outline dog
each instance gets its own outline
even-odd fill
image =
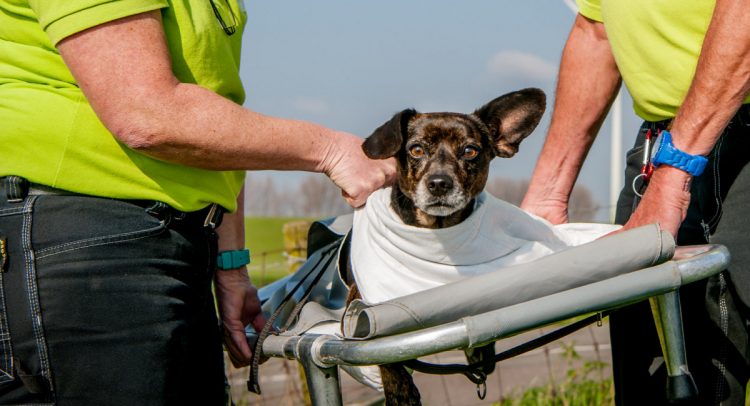
[[[450,227],[458,224],[470,216],[474,208],[474,199],[483,191],[488,177],[490,162],[496,157],[509,158],[516,154],[520,144],[537,126],[546,108],[546,96],[540,89],[528,88],[500,96],[470,114],[444,112],[440,113],[420,113],[413,109],[403,110],[374,131],[363,143],[363,151],[370,159],[384,159],[395,157],[397,164],[397,183],[392,189],[390,206],[406,225],[435,229]],[[420,405],[420,394],[407,370],[400,364],[389,364],[379,366],[387,405]],[[350,277],[350,292],[347,303],[360,296],[356,285]]]

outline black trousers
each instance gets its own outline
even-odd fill
[[[211,287],[216,241],[214,231],[203,226],[208,211],[181,213],[161,203],[113,200],[86,196],[62,195],[29,185],[19,178],[7,177],[0,182],[0,237],[4,247],[0,277],[0,404],[113,405],[226,405],[221,340]]]
[[[725,244],[733,257],[729,269],[714,277],[682,287],[680,291],[685,332],[688,366],[699,388],[699,397],[692,405],[744,405],[746,384],[750,376],[750,355],[748,351],[748,331],[750,296],[750,168],[747,164],[750,157],[750,114],[745,106],[726,129],[709,157],[709,163],[704,173],[693,180],[691,192],[692,196],[687,218],[679,230],[677,241],[679,245],[714,243]],[[656,331],[648,302],[641,302],[614,312],[610,318],[616,405],[666,405],[666,371]],[[625,224],[637,205],[639,199],[633,189],[633,180],[640,172],[645,130],[650,127],[664,128],[667,122],[643,124],[633,149],[628,152],[625,185],[618,202],[616,220],[617,224]]]

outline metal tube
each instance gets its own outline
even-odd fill
[[[729,251],[725,246],[716,244],[709,245],[687,246],[678,248],[675,252],[674,259],[682,276],[682,285],[700,280],[717,273],[727,268],[731,260],[731,255]]]
[[[306,337],[298,342],[298,352],[299,360],[304,370],[309,392],[311,403],[315,406],[338,406],[343,405],[338,372],[338,368],[336,365],[325,367],[318,365],[313,358],[314,348],[319,337],[312,336]]]
[[[677,402],[688,400],[696,396],[698,392],[697,387],[688,369],[681,312],[679,291],[675,290],[650,299],[655,322],[659,336],[668,376],[667,387],[667,397],[670,401]]]
[[[679,260],[612,278],[585,286],[505,308],[466,318],[457,321],[418,331],[366,340],[344,340],[331,336],[317,336],[305,335],[303,339],[316,342],[315,346],[300,346],[300,337],[269,336],[263,343],[264,355],[299,359],[308,349],[313,352],[311,361],[319,366],[339,364],[354,365],[370,365],[397,362],[449,350],[479,345],[577,315],[619,307],[652,296],[672,291],[684,283],[708,277],[726,268],[729,260],[728,250],[721,246],[712,246],[708,249],[698,249],[683,252]]]

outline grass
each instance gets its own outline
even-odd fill
[[[251,278],[256,286],[263,286],[289,274],[289,268],[284,251],[284,240],[282,231],[284,224],[294,221],[310,219],[295,217],[246,217],[245,222],[246,245],[252,252],[252,262],[248,267]]]
[[[614,387],[612,379],[603,379],[603,371],[608,368],[608,364],[600,361],[587,361],[577,367],[573,364],[580,363],[581,358],[574,348],[574,343],[566,344],[560,343],[564,350],[565,358],[568,367],[565,378],[559,382],[553,381],[545,385],[529,388],[520,393],[511,395],[494,405],[501,406],[595,406],[612,405],[614,401]]]

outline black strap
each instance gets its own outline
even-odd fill
[[[30,184],[28,180],[19,176],[15,176],[11,175],[4,178],[5,185],[6,191],[6,197],[8,202],[13,203],[21,202],[28,195]]]
[[[281,331],[287,331],[296,321],[302,308],[307,302],[312,291],[331,263],[335,255],[332,253],[328,258],[323,266],[321,267],[319,272],[311,283],[307,288],[303,296],[295,306],[290,313]]]
[[[330,248],[321,253],[321,260],[313,266],[310,270],[287,294],[271,316],[266,322],[253,346],[252,360],[247,385],[248,390],[252,392],[261,395],[261,390],[259,384],[259,366],[261,362],[265,360],[262,354],[262,345],[266,338],[271,334],[278,334],[277,330],[272,332],[274,323],[293,296],[309,277],[317,271],[317,273],[305,291],[302,298],[292,311],[286,321],[282,331],[288,329],[292,322],[298,315],[302,307],[309,297],[312,290],[323,275],[335,256],[335,251],[338,247],[338,243],[333,243]],[[327,255],[328,257],[323,266],[319,268],[317,265],[321,264]]]
[[[522,354],[548,344],[574,332],[595,322],[600,322],[603,317],[609,315],[609,312],[601,312],[570,324],[539,337],[495,355],[493,361],[496,363]],[[461,364],[432,364],[414,359],[414,360],[405,361],[403,364],[414,370],[424,373],[440,375],[457,374],[463,374],[471,381],[476,384],[482,384],[486,379],[486,375],[483,371],[485,361],[467,365]]]

